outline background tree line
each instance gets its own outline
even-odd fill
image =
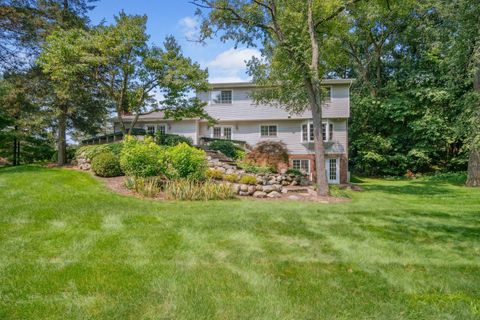
[[[249,61],[249,70],[255,82],[261,84],[282,84],[274,90],[262,92],[256,99],[263,102],[280,101],[294,112],[308,104],[314,112],[324,96],[318,88],[322,77],[349,77],[358,79],[352,87],[351,117],[349,124],[350,150],[350,165],[354,173],[370,175],[403,175],[409,170],[413,172],[452,171],[469,169],[471,186],[480,184],[480,98],[480,2],[464,0],[330,0],[326,1],[236,0],[200,0],[194,1],[203,20],[202,39],[218,35],[223,41],[232,40],[239,44],[261,47],[264,59]],[[207,73],[183,54],[173,38],[168,38],[162,48],[149,46],[145,27],[146,17],[133,17],[120,13],[112,26],[90,26],[87,15],[93,0],[8,1],[2,0],[0,4],[0,57],[2,76],[0,88],[0,155],[16,163],[20,157],[24,162],[42,159],[55,148],[59,151],[59,164],[65,163],[65,133],[86,134],[97,132],[106,119],[114,113],[118,118],[124,113],[140,114],[164,106],[176,117],[202,113],[203,104],[187,95],[193,90],[206,88]],[[321,141],[321,130],[316,130],[316,140]],[[160,102],[156,95],[157,91],[164,95]],[[28,157],[21,154],[31,146]]]

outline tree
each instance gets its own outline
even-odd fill
[[[93,130],[99,127],[106,114],[107,106],[105,100],[101,94],[97,83],[91,75],[93,70],[91,66],[92,61],[99,60],[90,49],[92,40],[89,32],[81,29],[72,29],[70,30],[60,30],[53,33],[49,36],[39,58],[38,63],[49,77],[54,91],[53,100],[47,103],[56,119],[58,160],[58,165],[64,165],[66,161],[66,134],[69,127],[75,127],[85,130]]]
[[[191,95],[192,91],[208,91],[207,71],[201,69],[199,65],[183,55],[180,47],[172,36],[166,38],[163,48],[152,46],[147,43],[149,37],[146,33],[147,16],[129,16],[122,12],[115,19],[114,25],[100,27],[91,34],[91,48],[84,49],[94,49],[97,60],[91,60],[91,64],[94,68],[95,77],[104,93],[113,105],[123,132],[128,132],[123,116],[132,113],[135,117],[129,127],[134,127],[140,115],[160,109],[166,113],[166,117],[178,118],[200,116],[208,119],[208,115],[203,112],[204,103]]]
[[[46,130],[50,125],[48,112],[40,107],[36,102],[35,94],[43,91],[39,78],[41,74],[38,69],[32,69],[27,72],[7,73],[0,82],[0,105],[2,105],[0,112],[0,156],[10,159],[13,165],[51,159],[53,152],[53,142],[51,130]]]
[[[314,129],[315,158],[317,194],[323,197],[329,193],[325,169],[325,151],[322,134],[322,107],[324,96],[322,88],[322,79],[327,75],[338,58],[333,49],[338,46],[331,34],[344,31],[343,24],[345,15],[359,0],[342,1],[338,0],[321,1],[317,0],[299,1],[255,0],[194,0],[193,3],[199,7],[198,14],[203,17],[202,30],[202,40],[222,32],[221,37],[223,41],[234,40],[236,44],[255,46],[259,44],[263,46],[263,60],[253,58],[249,63],[249,69],[255,83],[259,84],[261,89],[254,95],[254,101],[283,106],[293,113],[299,113],[308,108],[312,113]],[[202,14],[202,8],[206,14]]]

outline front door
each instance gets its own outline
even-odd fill
[[[326,172],[328,183],[333,184],[338,184],[339,182],[339,160],[335,158],[331,158],[333,159],[326,159],[326,165],[325,163],[326,168]]]

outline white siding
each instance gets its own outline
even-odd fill
[[[267,105],[255,105],[250,97],[251,88],[233,88],[233,99],[232,104],[214,104],[210,102],[210,93],[200,93],[197,95],[201,100],[209,103],[205,109],[214,119],[225,121],[238,120],[257,120],[270,119],[274,120],[285,119],[306,119],[311,118],[311,112],[307,111],[299,115],[295,114],[290,114],[283,109]],[[325,104],[323,108],[323,118],[349,118],[349,85],[341,85],[332,85],[332,97],[331,101]]]
[[[290,154],[313,154],[313,143],[303,143],[301,140],[301,126],[305,120],[295,119],[289,120],[265,121],[220,122],[218,125],[231,125],[233,129],[232,135],[232,139],[246,141],[249,145],[253,146],[259,142],[267,140],[282,141],[286,144]],[[327,153],[345,153],[347,144],[346,137],[346,120],[341,119],[330,122],[334,124],[333,142],[326,143]],[[277,125],[277,137],[267,138],[260,137],[260,125]],[[207,123],[200,123],[200,136],[210,137],[211,131]]]

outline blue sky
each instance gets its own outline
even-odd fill
[[[96,8],[89,13],[92,24],[97,24],[104,20],[108,23],[112,23],[114,15],[123,10],[128,14],[146,14],[148,18],[147,31],[151,37],[150,41],[160,46],[167,35],[173,35],[181,45],[184,53],[205,68],[208,68],[211,82],[232,82],[249,80],[245,72],[245,60],[249,59],[254,55],[259,56],[258,50],[251,48],[239,48],[235,50],[233,42],[223,43],[217,39],[209,40],[205,46],[188,40],[194,38],[198,31],[198,21],[194,15],[196,7],[185,0],[100,0],[95,3]]]

